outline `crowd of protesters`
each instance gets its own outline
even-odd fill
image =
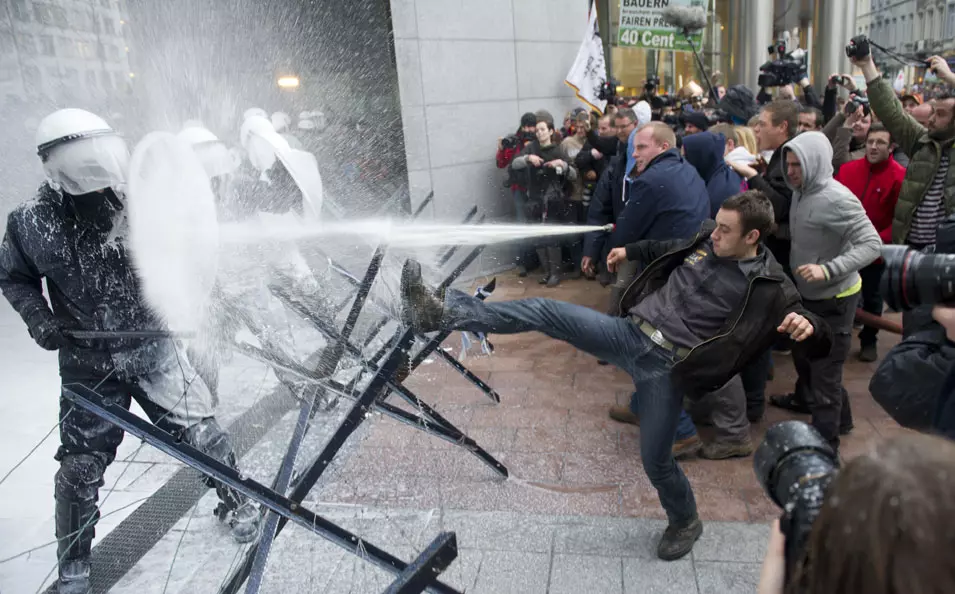
[[[580,108],[566,114],[560,129],[547,111],[523,114],[517,133],[498,142],[497,166],[504,169],[520,222],[613,225],[613,231],[588,234],[582,242],[521,247],[517,265],[520,277],[540,266],[540,282],[553,288],[567,275],[583,276],[609,288],[607,312],[628,318],[678,363],[709,342],[706,336],[730,336],[745,319],[746,303],[765,280],[790,282],[817,334],[825,328],[829,349],[824,353],[793,342],[785,333],[765,352],[744,354],[749,345],[741,345],[734,377],[683,401],[670,429],[653,428],[654,436],[672,439],[671,460],[692,456],[714,459],[751,456],[750,424],[762,420],[766,403],[811,417],[811,424],[837,454],[841,438],[855,429],[849,398],[843,383],[843,366],[849,357],[877,365],[869,387],[874,399],[901,425],[955,439],[955,342],[955,307],[915,304],[903,317],[903,342],[880,354],[878,336],[884,305],[885,245],[893,244],[925,252],[955,253],[955,168],[950,167],[955,131],[955,77],[944,58],[933,56],[928,63],[945,86],[916,93],[894,91],[868,57],[853,60],[867,86],[860,90],[851,75],[832,74],[820,98],[807,79],[775,90],[716,85],[709,93],[693,82],[673,97],[652,93],[610,102],[603,113]],[[719,212],[739,211],[741,202],[772,204],[772,232],[760,228],[759,253],[769,252],[785,277],[775,278],[754,260],[734,259],[749,285],[742,304],[729,300],[737,273],[701,264],[711,258],[722,233]],[[621,300],[651,262],[635,258],[659,242],[681,238],[691,243],[712,230],[712,240],[668,270],[668,284],[635,307],[621,311]],[[775,358],[792,356],[798,379],[788,393],[766,394]],[[684,552],[699,535],[691,521],[678,525],[672,519],[664,541]],[[641,399],[661,397],[634,392],[629,406],[611,406],[610,417],[618,422],[640,424]],[[667,507],[662,458],[643,462]],[[887,445],[887,455],[933,446],[927,443]],[[714,426],[713,438],[704,443],[695,427],[702,423]],[[707,326],[728,314],[734,325]],[[684,287],[680,295],[667,293],[670,284]]]

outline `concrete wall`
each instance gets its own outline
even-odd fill
[[[496,139],[516,130],[521,113],[547,108],[559,123],[567,111],[581,104],[563,81],[574,59],[587,25],[587,0],[391,0],[406,155],[413,208],[433,189],[436,198],[422,215],[439,220],[458,221],[474,203],[491,220],[509,220],[512,212],[510,192],[502,187],[504,173],[495,167]],[[484,273],[510,265],[510,249],[489,249],[476,268]]]

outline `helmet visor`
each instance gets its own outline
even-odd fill
[[[72,140],[53,147],[46,155],[44,162],[44,169],[49,178],[58,185],[67,193],[73,195],[81,195],[111,187],[116,187],[126,183],[126,173],[129,162],[129,152],[123,139],[117,135],[112,134]]]
[[[234,155],[224,144],[217,142],[209,142],[197,145],[193,147],[208,176],[213,178],[234,173],[237,166]]]

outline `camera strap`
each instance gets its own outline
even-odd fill
[[[905,65],[921,67],[930,65],[927,60],[923,60],[913,56],[907,56],[888,49],[869,39],[868,43],[872,46],[880,50],[888,56],[900,62]]]

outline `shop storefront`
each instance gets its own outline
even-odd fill
[[[598,0],[597,6],[602,32],[610,63],[611,75],[620,84],[619,95],[636,96],[642,94],[645,81],[654,75],[660,80],[660,92],[675,92],[691,81],[702,82],[697,63],[684,36],[664,24],[661,19],[662,10],[667,6],[701,7],[707,12],[706,28],[691,37],[692,44],[701,52],[707,72],[728,72],[730,68],[730,56],[723,48],[730,48],[729,35],[726,24],[729,20],[728,2],[713,0]]]

